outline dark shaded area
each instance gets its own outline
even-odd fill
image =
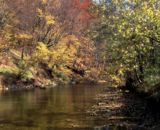
[[[66,67],[76,74],[82,76],[83,78],[85,74],[85,70],[84,69],[80,69],[80,70],[76,68],[68,66]]]
[[[154,106],[158,103],[151,102],[149,102],[153,104],[149,104],[148,99],[147,99],[141,95],[134,93],[131,92],[127,90],[123,90],[115,88],[113,88],[107,87],[104,92],[97,96],[96,100],[96,104],[92,107],[91,111],[91,114],[97,117],[97,120],[105,120],[107,125],[104,127],[102,127],[102,130],[104,129],[111,130],[107,128],[109,124],[109,126],[114,126],[115,129],[130,130],[159,130],[160,126],[159,127],[160,121],[160,113],[158,109],[156,108],[159,106]],[[102,125],[101,123],[100,121],[100,125]]]

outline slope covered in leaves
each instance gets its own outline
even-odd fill
[[[92,2],[89,1],[84,3],[80,3],[76,1],[72,3],[67,3],[68,6],[64,5],[63,1],[25,1],[25,5],[20,1],[16,1],[12,4],[8,1],[1,0],[0,14],[4,17],[0,18],[0,22],[2,22],[0,31],[2,32],[0,35],[1,49],[10,59],[10,64],[6,64],[8,70],[7,72],[15,78],[8,82],[12,83],[11,84],[23,81],[24,83],[31,82],[42,82],[46,80],[50,82],[54,81],[67,82],[74,80],[81,80],[89,77],[94,69],[94,46],[92,41],[80,32],[77,35],[77,29],[81,28],[85,29],[89,21],[89,13],[87,10]],[[65,17],[62,11],[62,6],[64,6],[63,10],[64,9],[70,9]],[[72,17],[69,11],[75,11],[75,13],[78,17]],[[14,71],[10,71],[10,67],[14,67]],[[1,70],[3,70],[3,63],[1,63]],[[4,71],[2,74],[7,79]],[[79,26],[78,27],[79,22],[84,23]],[[79,18],[86,20],[79,21]],[[72,25],[74,20],[75,22],[74,26]],[[93,76],[92,80],[97,77]],[[3,11],[5,8],[6,12]],[[67,20],[62,20],[64,18]],[[86,14],[88,15],[86,18]]]

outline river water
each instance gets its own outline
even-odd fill
[[[63,87],[59,86],[52,89],[44,89],[46,90],[37,89],[30,91],[0,92],[0,130],[131,130],[128,128],[120,127],[115,125],[107,126],[106,122],[88,113],[88,110],[97,102],[93,99],[104,90],[104,86],[82,85],[77,85],[75,86],[67,86]]]

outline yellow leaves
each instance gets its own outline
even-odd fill
[[[37,51],[41,53],[48,54],[49,52],[49,51],[46,45],[42,42],[38,42],[38,44],[36,48]]]
[[[38,60],[39,61],[48,62],[48,60],[50,56],[50,52],[47,47],[43,42],[38,42],[38,44],[36,48],[36,52],[34,54],[32,58],[34,58],[32,59],[37,61]]]
[[[45,4],[47,4],[47,0],[41,0],[42,5],[45,5],[39,8],[37,8],[36,13],[37,11],[37,16],[40,18],[42,18],[40,19],[46,23],[46,25],[50,25],[55,24],[55,17],[52,15],[51,15],[50,11],[47,10],[46,8],[47,8]]]
[[[118,74],[123,76],[124,74],[124,69],[122,68],[118,70]]]
[[[37,11],[38,18],[39,17],[43,17],[43,11],[42,10],[38,8]]]
[[[37,16],[44,19],[45,20],[47,25],[50,25],[55,23],[55,19],[54,16],[50,15],[51,14],[45,15],[42,9],[38,8],[37,11]]]
[[[32,39],[32,35],[25,33],[19,33],[21,34],[17,34],[16,37],[17,39],[26,40]]]
[[[153,18],[156,14],[157,9],[153,6],[155,6],[154,1],[153,4],[150,0],[150,2],[144,2],[142,8],[141,12],[139,13],[142,13],[143,12],[145,17],[150,18],[148,19],[153,19]]]
[[[79,40],[75,37],[77,36],[69,35],[60,40],[55,46],[52,46],[52,48],[48,48],[46,44],[42,42],[39,42],[37,45],[36,50],[32,56],[31,59],[32,57],[31,62],[32,60],[33,64],[38,63],[45,63],[48,67],[54,71],[56,70],[57,73],[62,74],[65,76],[69,76],[72,75],[73,72],[65,66],[71,66],[75,60],[77,52],[77,50],[80,44]]]
[[[122,82],[123,82],[121,78],[115,75],[111,75],[111,77],[112,81],[117,85],[115,86],[120,86],[118,85],[122,84]]]
[[[46,4],[47,2],[47,0],[41,0],[42,5],[43,4]]]
[[[65,37],[60,40],[60,42],[56,44],[56,45],[49,49],[48,48],[43,42],[39,42],[36,48],[36,51],[33,57],[33,61],[34,60],[38,61],[37,60],[41,62],[41,61],[46,63],[51,67],[55,65],[57,66],[64,65],[72,63],[75,58],[77,52],[77,48],[78,48],[80,43],[79,42],[77,38],[74,36],[70,35]]]
[[[54,48],[52,52],[52,55],[54,56],[52,56],[57,62],[70,63],[74,58],[77,51],[77,49],[80,44],[78,40],[75,36],[71,35],[69,35],[65,37],[60,41],[59,42],[55,47],[54,45]]]
[[[46,24],[49,25],[56,23],[55,22],[55,18],[51,15],[47,15],[46,17],[45,15]]]

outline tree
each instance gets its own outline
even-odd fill
[[[11,43],[12,47],[9,47],[9,51],[8,55],[12,56],[17,73],[19,79],[24,79],[23,81],[30,79],[31,75],[27,79],[27,73],[28,75],[31,71],[35,77],[39,77],[37,75],[42,69],[44,74],[43,78],[48,77],[45,75],[49,74],[48,78],[59,77],[69,77],[71,80],[74,77],[78,77],[84,78],[86,74],[86,70],[88,73],[93,67],[94,55],[92,55],[94,50],[94,46],[90,40],[84,35],[86,31],[84,31],[89,23],[93,16],[89,11],[89,8],[91,4],[91,0],[81,1],[76,0],[72,1],[56,0],[40,0],[30,1],[32,0],[22,1],[16,0],[11,4],[9,0],[5,0],[5,5],[8,6],[7,11],[11,12],[15,21],[11,24],[6,24],[3,30],[5,40],[7,39],[8,43]],[[32,70],[35,68],[35,71]]]
[[[153,85],[158,83],[159,77],[159,68],[158,70],[159,62],[159,38],[160,40],[159,33],[159,29],[160,23],[159,18],[160,14],[158,2],[157,0],[141,1],[131,0],[133,1],[127,1],[119,0],[121,1],[112,0],[112,8],[105,2],[98,6],[99,11],[100,15],[100,25],[96,26],[95,33],[92,33],[92,37],[98,42],[106,41],[105,59],[107,63],[107,67],[106,68],[107,72],[110,72],[110,77],[114,80],[116,80],[119,84],[124,78],[128,86],[136,86],[139,84],[146,82]]]
[[[85,33],[84,32],[85,29],[89,24],[93,18],[93,14],[89,12],[89,9],[92,4],[92,1],[90,0],[83,0],[85,1],[77,0],[67,0],[69,1],[64,0],[60,0],[60,7],[58,13],[60,17],[59,16],[60,21],[66,25],[65,28],[66,26],[66,31],[67,31],[71,34],[81,35]]]

